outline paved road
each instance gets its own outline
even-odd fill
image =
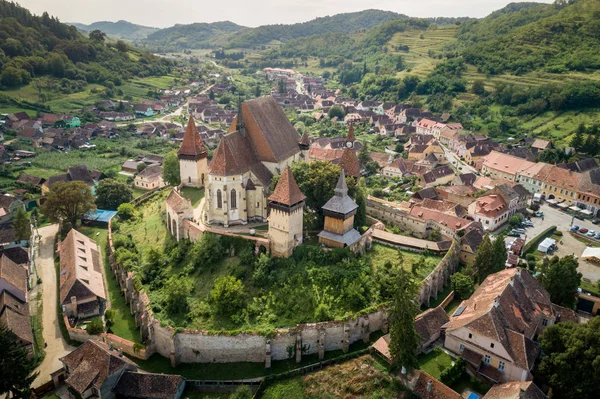
[[[43,290],[42,295],[44,307],[43,316],[43,339],[47,343],[45,360],[38,368],[39,375],[34,382],[33,386],[36,387],[50,380],[50,374],[59,369],[62,365],[59,360],[59,358],[71,352],[74,348],[69,346],[62,338],[58,322],[57,311],[57,293],[56,274],[54,264],[54,242],[55,236],[58,230],[58,225],[54,224],[39,229],[40,239],[35,261],[38,272],[41,277]]]
[[[596,231],[600,231],[600,225],[594,225],[590,222],[577,219],[573,220],[572,216],[546,204],[543,204],[540,209],[544,214],[544,219],[534,217],[532,220],[535,227],[526,229],[526,235],[522,236],[528,242],[540,234],[549,227],[556,226],[559,231],[563,232],[562,244],[558,243],[558,249],[554,254],[562,257],[573,254],[579,257],[579,265],[578,270],[582,273],[584,277],[594,282],[600,280],[600,267],[593,263],[581,260],[581,256],[587,245],[572,237],[569,232],[572,220],[574,225]],[[506,238],[510,241],[512,239]]]
[[[458,156],[458,155],[448,149],[444,146],[440,144],[445,153],[446,160],[451,164],[457,167],[460,173],[473,173],[479,176],[479,172],[474,168],[463,162]]]

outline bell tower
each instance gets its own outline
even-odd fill
[[[178,152],[178,156],[180,164],[180,178],[182,186],[202,188],[206,185],[208,177],[208,152],[199,135],[193,117],[190,115],[182,144]]]

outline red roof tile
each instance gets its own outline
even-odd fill
[[[360,176],[361,167],[358,159],[355,150],[351,148],[346,148],[343,153],[341,158],[339,164],[344,170],[344,171],[347,176],[351,176],[357,178]]]
[[[292,206],[305,200],[306,197],[300,190],[289,167],[286,167],[282,173],[273,193],[269,196],[268,200],[274,202],[289,206]]]
[[[205,158],[208,154],[206,149],[198,132],[194,121],[192,116],[190,114],[187,127],[184,136],[182,144],[177,154],[181,157],[191,157],[195,159]]]

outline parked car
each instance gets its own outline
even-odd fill
[[[585,234],[589,231],[588,230],[587,228],[580,228],[578,231],[580,232],[578,233]]]
[[[600,232],[596,233],[596,234],[594,238],[599,239],[600,239]]]
[[[591,220],[592,224],[596,224],[595,225],[599,223],[600,223],[600,219],[596,218],[595,218]]]
[[[577,225],[575,225],[571,227],[571,231],[577,231],[579,230],[579,226]]]
[[[535,216],[538,217],[543,217],[544,215],[542,211],[539,211],[535,213]]]
[[[589,230],[587,234],[585,234],[589,237],[594,237],[596,233],[595,232],[594,230]]]
[[[524,221],[523,223],[522,221],[522,226],[525,227],[534,227],[534,224],[530,221]]]
[[[521,228],[517,228],[517,229],[512,230],[520,234],[525,234],[526,231],[525,230]]]
[[[511,237],[520,237],[521,234],[513,230],[514,231],[510,231],[507,235]]]

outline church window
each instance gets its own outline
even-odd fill
[[[236,190],[234,189],[233,188],[230,194],[231,196],[231,209],[237,209],[237,199]]]
[[[191,176],[188,176],[188,183],[191,183]]]
[[[218,190],[217,191],[217,208],[222,208],[222,193],[220,189]]]

